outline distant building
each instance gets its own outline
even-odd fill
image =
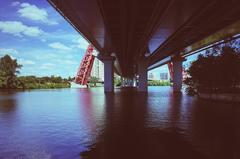
[[[148,74],[148,78],[149,80],[153,80],[154,78],[154,76],[152,72],[151,72]]]
[[[148,79],[151,80],[156,80],[154,74],[155,73],[150,72],[148,75]]]
[[[168,73],[160,73],[160,80],[169,80]]]
[[[100,81],[104,81],[104,65],[101,61],[96,58],[95,59],[93,65],[92,70],[90,75],[93,77],[97,77],[99,80]]]

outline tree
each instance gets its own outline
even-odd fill
[[[18,64],[16,59],[12,59],[9,55],[5,55],[4,57],[0,58],[0,88],[17,88],[19,82],[16,77],[16,76],[19,72],[19,69],[23,66]]]
[[[74,76],[73,78],[69,76],[67,80],[67,81],[72,82],[70,81],[74,81]]]
[[[209,49],[205,55],[199,55],[198,59],[192,63],[188,71],[190,76],[184,81],[187,86],[187,92],[191,94],[196,93],[200,91],[217,91],[231,89],[236,89],[240,82],[240,70],[239,72],[240,64],[240,55],[239,46],[235,47],[234,43],[229,43],[214,47],[210,51]]]
[[[96,87],[96,83],[100,80],[96,77],[94,76],[91,76],[89,79],[89,83],[93,83],[94,85],[94,87]]]
[[[114,76],[114,85],[117,86],[121,86],[121,78],[118,76]]]
[[[0,71],[0,89],[5,82],[4,72],[1,70]]]
[[[21,83],[18,88],[29,89],[41,89],[58,88],[68,88],[70,87],[70,83],[67,80],[60,77],[55,77],[53,76],[49,77],[45,77],[27,76],[22,76],[18,77],[18,79]]]

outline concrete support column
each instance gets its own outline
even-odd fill
[[[182,84],[182,78],[183,80],[182,73],[182,64],[184,59],[180,57],[176,58],[173,58],[173,62],[172,60],[173,64],[173,91],[176,92],[181,92]]]
[[[141,60],[138,64],[138,73],[139,77],[138,84],[138,91],[141,92],[147,92],[147,86],[148,88],[147,81],[147,75],[148,69],[147,71],[148,66],[146,61],[145,60]]]
[[[113,68],[115,58],[111,56],[99,56],[101,57],[97,57],[104,63],[104,92],[114,92],[114,66]]]
[[[136,79],[134,76],[133,81],[133,87],[136,87],[137,86]]]
[[[127,87],[133,87],[133,78],[127,78]]]
[[[124,79],[125,78],[121,77],[121,87],[124,87]]]

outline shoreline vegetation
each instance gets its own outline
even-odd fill
[[[191,95],[208,94],[215,94],[219,96],[222,94],[238,94],[239,96],[240,90],[240,50],[239,45],[240,47],[240,41],[232,41],[222,45],[216,46],[210,49],[203,55],[199,55],[196,61],[192,62],[191,65],[187,71],[188,73],[188,77],[184,82],[187,86],[187,93]]]
[[[46,77],[26,76],[17,76],[20,72],[19,70],[21,69],[22,65],[18,64],[16,59],[12,59],[9,55],[6,55],[1,58],[0,59],[0,89],[27,89],[44,89],[63,88],[70,88],[71,86],[70,81],[72,80],[70,77],[67,79],[60,77],[50,76],[52,77]]]
[[[171,86],[171,82],[168,80],[148,80],[148,86]]]
[[[69,88],[71,87],[71,83],[66,79],[62,79],[61,77],[53,77],[55,76],[48,77],[44,77],[26,76],[21,76],[16,78],[14,86],[9,87],[6,85],[2,83],[0,83],[0,89],[7,89],[5,90],[12,89],[20,90],[37,89],[54,89],[65,88]]]
[[[65,78],[50,76],[52,77],[44,77],[26,76],[21,76],[17,78],[20,82],[20,87],[17,89],[46,89],[63,88],[70,88],[71,86],[70,81],[67,80],[69,79],[63,79]]]
[[[17,59],[12,59],[10,55],[6,55],[0,58],[0,89],[6,89],[4,90],[13,89],[19,90],[38,89],[50,89],[67,88],[71,88],[71,82],[75,79],[70,77],[68,79],[60,77],[60,76],[56,77],[56,76],[45,77],[27,76],[17,76],[20,72],[22,65],[21,65],[17,63]],[[170,81],[153,80],[149,80],[148,82],[148,86],[170,86]],[[89,79],[88,86],[91,87],[101,87],[103,86],[103,82],[99,81],[100,80],[96,77],[90,77]],[[115,86],[121,86],[121,82],[120,78],[115,78],[114,81]]]

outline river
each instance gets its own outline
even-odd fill
[[[0,91],[0,159],[66,159],[93,158],[110,158],[114,159],[119,158],[125,159],[130,158],[162,158],[166,159],[176,158],[195,159],[199,158],[224,159],[240,159],[240,105],[236,103],[228,103],[207,101],[181,94],[173,94],[170,87],[149,87],[149,91],[148,95],[134,92],[133,90],[124,90],[116,89],[114,94],[103,94],[103,88],[79,89],[59,89],[43,90],[21,91]]]

